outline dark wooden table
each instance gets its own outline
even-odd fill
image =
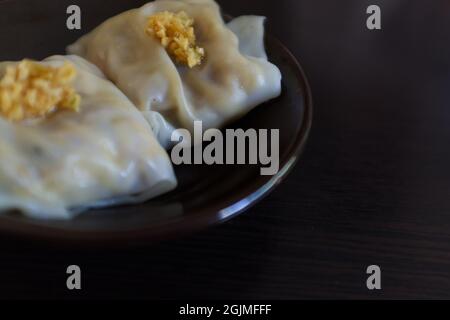
[[[422,1],[404,0],[346,0],[282,0],[272,1],[250,0],[222,0],[223,9],[234,15],[253,13],[267,15],[269,30],[282,40],[298,58],[309,76],[315,101],[315,117],[313,131],[304,157],[285,183],[263,202],[233,221],[185,238],[150,246],[109,249],[80,249],[0,237],[0,298],[86,297],[169,298],[269,298],[284,299],[307,298],[450,298],[450,3],[445,0]],[[83,291],[75,293],[65,289],[65,268],[71,264],[81,265],[83,272]],[[374,263],[382,268],[382,290],[375,292],[366,289],[366,267]],[[369,31],[366,27],[366,7],[377,3],[382,9],[382,31]]]

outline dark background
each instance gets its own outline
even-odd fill
[[[262,203],[230,222],[178,240],[140,247],[104,248],[80,248],[33,242],[0,236],[0,298],[178,298],[182,299],[209,298],[237,299],[244,298],[290,299],[303,298],[450,298],[450,2],[445,0],[421,1],[397,0],[282,0],[272,1],[250,0],[222,0],[223,10],[233,15],[253,13],[268,16],[268,29],[286,44],[300,61],[309,77],[315,102],[315,116],[312,133],[306,151],[299,164],[286,181]],[[83,273],[82,292],[70,292],[65,288],[66,266],[79,264]],[[370,292],[366,287],[366,267],[374,263],[382,268],[382,291]],[[366,7],[375,3],[382,8],[382,31],[369,31],[366,27]],[[108,1],[98,1],[97,11],[83,14],[108,14]],[[125,9],[143,1],[120,1]],[[19,51],[25,38],[14,44]],[[28,5],[38,5],[39,1],[23,1]],[[39,31],[30,27],[30,33],[39,36]]]

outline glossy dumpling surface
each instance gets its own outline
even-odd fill
[[[166,146],[171,133],[166,131],[177,127],[191,129],[195,120],[202,120],[204,128],[219,128],[231,121],[241,117],[260,104],[278,96],[281,91],[281,75],[279,69],[268,61],[264,48],[264,18],[251,16],[239,18],[228,25],[223,21],[219,6],[212,0],[157,0],[140,8],[129,11],[112,18],[68,48],[69,52],[84,57],[98,66],[134,103],[146,116],[150,120],[161,143]],[[197,39],[197,45],[205,49],[205,58],[201,65],[191,68],[176,63],[157,40],[146,34],[145,29],[149,17],[162,11],[177,12],[185,11],[195,21],[194,26]]]
[[[43,64],[57,67],[68,61],[77,67],[77,75],[73,86],[81,98],[80,112],[60,111],[45,119],[28,123],[13,123],[0,117],[0,212],[18,209],[33,217],[40,218],[69,218],[81,210],[92,207],[143,201],[159,195],[175,188],[176,182],[171,163],[165,150],[158,144],[149,125],[126,96],[104,77],[100,70],[82,58],[71,56],[66,57],[56,56],[42,61]],[[0,76],[7,67],[15,62],[0,63]]]

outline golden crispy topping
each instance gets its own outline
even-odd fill
[[[0,80],[0,115],[11,121],[20,121],[28,119],[42,118],[58,109],[70,110],[78,112],[81,99],[71,85],[76,76],[76,70],[74,66],[67,61],[63,66],[55,68],[28,60],[24,60],[14,66],[7,66],[5,75]]]
[[[153,15],[149,18],[146,33],[157,38],[168,52],[168,53],[172,55],[178,63],[182,63],[187,65],[191,68],[200,65],[205,53],[205,49],[196,46],[196,38],[193,26],[195,20],[191,18],[183,11],[175,13],[165,11]]]

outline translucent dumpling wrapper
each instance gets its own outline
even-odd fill
[[[264,46],[264,17],[248,16],[238,18],[227,25],[223,19],[218,5],[213,0],[157,0],[137,9],[128,11],[110,19],[72,45],[67,48],[70,53],[79,55],[96,64],[135,104],[150,122],[160,142],[165,146],[170,145],[171,132],[176,128],[185,128],[193,131],[194,121],[203,121],[203,128],[219,128],[243,116],[260,104],[281,95],[281,75],[279,69],[268,61]],[[183,12],[193,19],[197,46],[204,49],[206,55],[200,65],[191,68],[176,61],[156,37],[152,37],[145,31],[149,18],[161,12],[179,13]]]
[[[98,68],[81,58],[73,56],[54,56],[43,61],[41,65],[58,67],[68,62],[75,66],[77,72],[73,84],[74,89],[81,97],[79,112],[58,111],[43,119],[34,121],[12,122],[0,117],[0,211],[19,210],[34,218],[55,219],[67,219],[87,208],[129,203],[141,202],[174,189],[177,183],[170,160],[166,152],[158,143],[149,124],[128,98],[109,81],[104,76]],[[0,76],[5,73],[6,67],[15,65],[15,62],[0,63]]]

